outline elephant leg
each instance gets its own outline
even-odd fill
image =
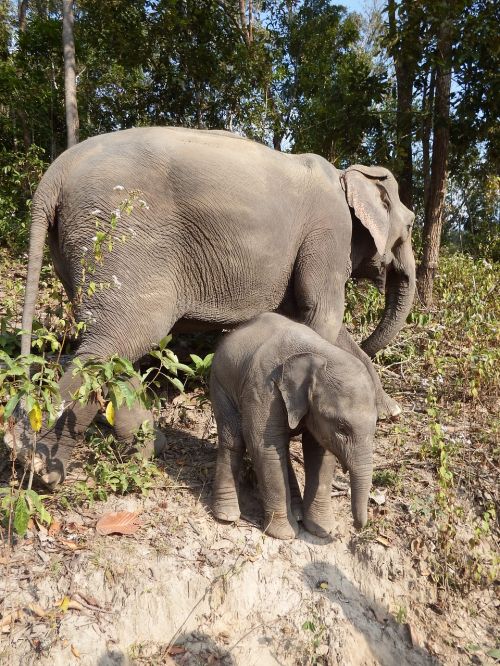
[[[335,465],[335,455],[320,446],[310,432],[304,431],[302,438],[305,474],[304,507],[303,525],[308,531],[320,537],[325,537],[332,533],[334,524],[331,496],[331,489]]]
[[[64,480],[67,466],[72,454],[77,438],[82,435],[93,419],[98,410],[98,405],[94,400],[82,406],[71,397],[80,388],[82,381],[80,377],[73,377],[74,366],[70,366],[64,373],[59,382],[63,410],[61,415],[53,426],[49,428],[43,427],[36,437],[36,451],[34,459],[34,470],[47,485],[53,487]],[[28,423],[24,423],[20,427],[16,426],[13,432],[6,434],[5,440],[7,445],[16,450],[16,457],[20,462],[27,463],[33,460],[32,453],[34,444]]]
[[[154,418],[152,412],[137,402],[130,408],[123,404],[116,412],[114,427],[115,435],[118,441],[131,445],[126,452],[135,453],[139,453],[146,459],[160,455],[166,447],[166,440],[165,436],[160,429],[154,426]],[[135,437],[138,430],[146,420],[152,428],[152,433],[151,437],[140,441]],[[132,390],[136,391],[139,386],[139,381],[136,377],[129,381]]]
[[[272,437],[259,428],[254,425],[247,426],[244,422],[243,435],[257,475],[259,489],[264,508],[264,532],[273,537],[283,539],[293,539],[299,532],[298,523],[291,510],[291,496],[289,484],[288,449],[288,433],[273,433]],[[266,419],[260,419],[258,414],[253,413],[252,418],[253,423],[264,423]]]
[[[288,468],[288,478],[291,500],[291,511],[296,520],[301,521],[303,517],[302,496],[295,472],[292,465],[290,457],[290,453],[288,450],[288,458],[287,462]]]
[[[335,343],[338,347],[348,352],[363,362],[369,373],[374,385],[378,418],[381,419],[389,417],[395,417],[401,413],[401,409],[397,402],[388,395],[384,390],[377,372],[370,358],[357,344],[352,338],[346,328],[342,326],[339,334]]]
[[[347,264],[336,267],[332,266],[332,257],[339,256],[350,257],[350,230],[345,239],[334,238],[331,233],[318,234],[304,242],[298,253],[294,273],[294,294],[297,307],[299,320],[317,332],[321,337],[334,344],[342,324],[345,302],[345,285],[348,275],[348,268]],[[347,221],[349,229],[351,222]]]
[[[123,356],[134,362],[150,349],[172,326],[175,321],[173,313],[162,314],[161,322],[144,318],[139,321],[130,322],[130,314],[126,308],[125,298],[121,304],[122,310],[118,311],[119,303],[113,302],[114,294],[110,294],[111,301],[104,300],[108,292],[96,294],[93,303],[94,321],[88,325],[83,335],[76,357],[83,361],[89,358],[104,359],[114,354]],[[98,405],[94,402],[82,405],[71,398],[81,385],[82,379],[80,375],[73,376],[74,364],[65,371],[59,382],[59,386],[64,408],[55,425],[50,428],[44,428],[37,434],[35,464],[35,471],[47,485],[54,487],[64,480],[69,462],[78,439],[82,435],[97,413]],[[17,439],[22,441],[22,450],[16,445],[18,459],[23,462],[30,461],[33,446],[32,433],[25,427]],[[82,303],[82,311],[88,306]]]
[[[215,517],[220,520],[231,522],[236,521],[240,516],[240,510],[238,498],[239,475],[245,447],[242,435],[240,415],[229,397],[217,381],[213,380],[211,384],[211,397],[217,425],[218,435],[218,449],[215,478],[212,495],[212,509]]]

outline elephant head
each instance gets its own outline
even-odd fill
[[[349,471],[351,486],[351,505],[355,526],[359,528],[366,524],[368,499],[372,480],[373,462],[373,440],[377,416],[373,383],[362,363],[349,354],[333,347],[332,359],[315,353],[303,353],[292,356],[279,368],[275,381],[285,404],[290,429],[295,430],[301,421],[318,444],[336,456],[344,471]],[[308,471],[306,466],[306,481]]]
[[[351,257],[353,278],[370,278],[381,291],[385,289],[385,309],[381,320],[373,332],[362,344],[362,348],[369,356],[373,356],[392,341],[403,326],[412,306],[415,288],[415,262],[411,242],[411,231],[415,215],[401,203],[398,193],[398,184],[391,172],[384,168],[353,165],[346,170],[343,175],[347,201],[353,217],[353,231]]]

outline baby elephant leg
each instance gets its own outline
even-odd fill
[[[240,510],[238,498],[238,491],[239,475],[245,447],[242,435],[240,415],[232,401],[216,381],[212,381],[211,388],[211,399],[217,425],[218,437],[218,451],[215,477],[212,496],[212,509],[215,517],[220,520],[231,522],[238,520],[240,516]]]
[[[271,442],[269,434],[262,432],[254,424],[265,423],[265,419],[253,414],[253,424],[249,424],[244,424],[244,438],[257,475],[259,489],[264,508],[264,532],[272,537],[283,539],[292,539],[299,534],[298,522],[292,512],[289,479],[289,466],[288,433],[273,433]]]
[[[321,447],[310,433],[306,431],[302,435],[305,475],[304,506],[303,524],[308,531],[320,537],[326,537],[333,531],[334,525],[331,495],[332,480],[335,468],[335,455]]]
[[[123,404],[116,412],[115,417],[114,429],[117,440],[130,445],[126,452],[135,453],[140,453],[145,459],[157,456],[163,452],[166,444],[166,440],[165,436],[154,424],[154,419],[152,413],[137,402],[130,408]],[[135,436],[145,421],[149,422],[149,429],[150,435],[144,438]],[[133,391],[137,390],[139,386],[139,381],[135,378],[128,381]]]

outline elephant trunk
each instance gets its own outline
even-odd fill
[[[351,493],[351,506],[354,522],[356,529],[360,529],[366,525],[367,521],[367,511],[370,488],[371,488],[373,468],[372,453],[367,456],[365,451],[363,462],[358,464],[354,463],[349,471],[350,475]]]
[[[387,346],[399,332],[404,325],[413,303],[415,288],[415,262],[409,239],[394,250],[394,260],[386,278],[386,300],[385,309],[381,320],[370,336],[364,340],[361,346],[365,353],[372,357],[380,350]]]

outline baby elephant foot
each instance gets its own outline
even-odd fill
[[[378,420],[383,420],[397,417],[402,411],[402,410],[398,403],[386,393],[382,391],[380,395],[377,395],[377,399],[376,403]]]
[[[327,510],[323,508],[319,508],[312,505],[304,512],[303,523],[304,527],[311,533],[321,538],[325,538],[332,534],[335,527],[335,523],[331,506]]]
[[[299,533],[299,528],[297,520],[291,516],[285,516],[275,513],[267,513],[266,511],[264,522],[264,533],[275,538],[282,539],[294,539]]]
[[[52,490],[63,481],[65,476],[64,467],[61,461],[57,460],[51,463],[48,448],[40,440],[36,445],[36,449],[33,454],[33,449],[34,443],[32,438],[32,434],[27,425],[21,422],[8,427],[4,435],[4,443],[13,453],[14,458],[24,466],[30,468],[32,464],[35,476]]]

